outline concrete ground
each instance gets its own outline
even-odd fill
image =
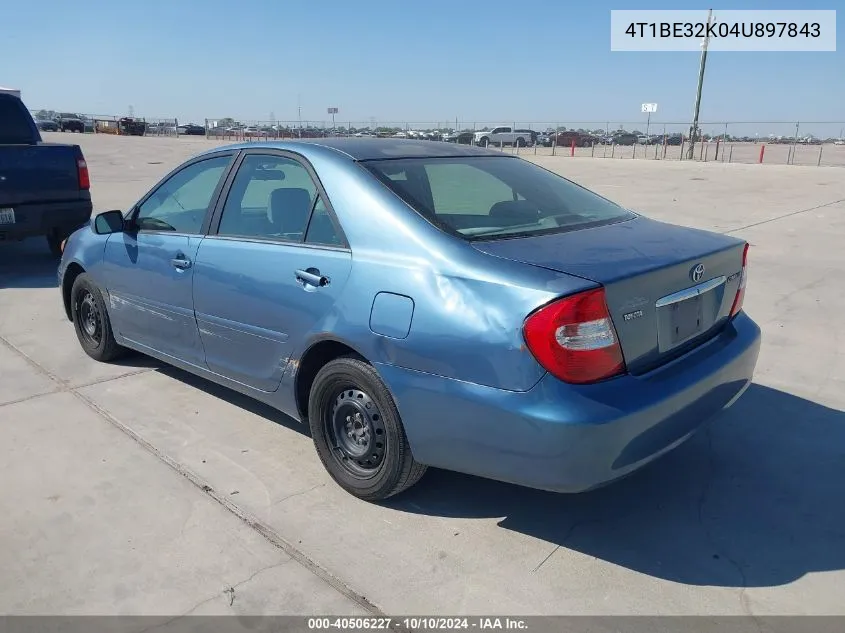
[[[840,326],[845,308],[845,178],[841,169],[658,161],[603,161],[539,156],[536,161],[654,218],[738,235],[752,243],[746,310],[763,327],[764,343],[754,384],[731,410],[685,445],[633,477],[597,492],[576,496],[555,495],[441,471],[430,471],[418,486],[382,506],[360,502],[338,489],[323,470],[304,429],[292,420],[232,392],[138,355],[112,366],[94,363],[83,354],[60,307],[54,266],[40,240],[0,247],[0,572],[0,613],[98,613],[175,615],[187,613],[692,614],[845,614],[845,337]],[[204,140],[75,136],[89,161],[97,210],[125,208],[182,159],[212,145]]]

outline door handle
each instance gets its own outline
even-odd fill
[[[184,270],[190,268],[192,264],[191,260],[186,258],[183,256],[178,256],[171,260],[171,264],[177,269]]]
[[[324,287],[330,283],[330,279],[327,277],[322,275],[318,269],[314,268],[309,268],[305,270],[299,269],[295,271],[295,276],[298,281],[318,287]]]

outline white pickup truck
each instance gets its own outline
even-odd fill
[[[532,140],[530,134],[522,131],[515,131],[511,126],[496,127],[489,131],[475,132],[474,137],[474,141],[476,145],[485,146],[515,145],[519,147],[523,147],[529,144]]]

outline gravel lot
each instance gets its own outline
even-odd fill
[[[754,385],[730,411],[679,449],[626,481],[584,496],[560,496],[440,471],[430,471],[418,487],[382,506],[362,503],[340,491],[323,471],[304,428],[286,417],[229,391],[137,355],[112,367],[95,363],[83,354],[62,311],[52,262],[42,240],[0,245],[0,543],[0,613],[103,613],[176,615],[185,613],[594,614],[845,614],[845,337],[840,326],[845,309],[845,179],[840,168],[623,160],[586,160],[527,154],[529,158],[654,218],[739,235],[752,243],[746,311],[762,325],[764,341]],[[81,143],[91,170],[96,209],[125,208],[181,160],[213,145],[202,138],[167,139],[53,134],[51,139]]]

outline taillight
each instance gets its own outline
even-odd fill
[[[86,190],[90,189],[90,177],[88,168],[84,157],[80,154],[77,158],[78,185],[80,190]]]
[[[526,320],[523,327],[525,340],[534,357],[547,371],[565,382],[580,384],[595,382],[625,373],[625,366],[621,348],[606,304],[604,288],[598,288],[560,299],[532,313]]]
[[[730,313],[730,317],[734,316],[741,310],[743,306],[747,277],[747,255],[749,247],[747,242],[744,247],[742,259],[742,266],[740,274],[740,279],[738,289]]]

